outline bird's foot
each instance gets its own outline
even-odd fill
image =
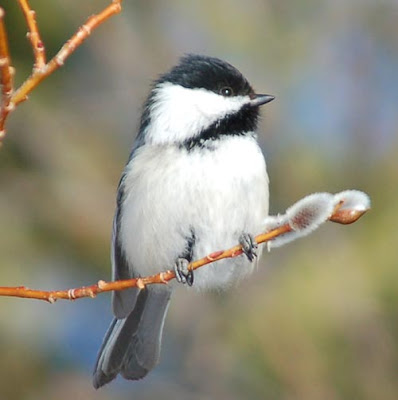
[[[243,252],[246,256],[251,263],[257,256],[257,251],[258,245],[256,241],[255,240],[253,235],[247,233],[243,233],[240,237],[239,239],[239,243],[241,244]]]
[[[175,264],[174,269],[177,281],[184,284],[186,283],[190,286],[193,286],[194,276],[193,270],[188,269],[189,263],[188,259],[182,258],[178,258]]]

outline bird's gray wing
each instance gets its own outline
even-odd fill
[[[126,176],[126,168],[122,175],[118,186],[117,195],[117,201],[116,210],[113,222],[113,228],[111,250],[112,274],[113,280],[118,280],[135,278],[134,269],[134,265],[129,265],[126,259],[119,239],[120,223],[122,216],[122,211],[125,192],[124,183]],[[116,318],[124,318],[133,310],[139,293],[139,289],[133,288],[120,291],[114,291],[112,297],[112,302],[113,312]],[[141,128],[133,144],[127,164],[131,162],[137,150],[145,144],[145,128],[149,121],[149,116],[144,113],[143,120],[141,123]]]
[[[113,228],[111,250],[112,274],[112,280],[119,280],[134,278],[133,266],[129,266],[128,262],[123,251],[121,243],[119,239],[120,225],[120,221],[122,213],[124,190],[124,181],[125,175],[123,174],[119,184],[117,198],[117,205],[113,223]],[[113,313],[117,319],[124,318],[133,310],[140,290],[136,288],[131,288],[121,291],[114,291],[112,295],[112,301]]]

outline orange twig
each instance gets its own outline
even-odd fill
[[[45,48],[40,36],[36,20],[36,12],[31,9],[27,0],[18,0],[24,14],[29,30],[27,36],[31,43],[34,55],[35,60],[34,64],[33,71],[38,70],[44,67],[46,63]]]
[[[8,115],[18,104],[26,100],[29,93],[58,68],[63,65],[65,61],[74,51],[78,47],[87,39],[91,32],[109,18],[121,11],[121,4],[122,0],[115,0],[99,13],[91,16],[61,48],[55,56],[47,64],[45,56],[45,48],[40,36],[35,17],[35,11],[31,9],[27,0],[18,0],[26,19],[29,30],[28,37],[32,46],[35,60],[31,75],[26,80],[14,93],[11,85],[11,90],[7,92],[9,97],[6,108],[3,107],[0,116],[0,142],[5,134],[5,122]],[[3,75],[5,68],[1,66],[1,62],[9,64],[8,46],[6,40],[5,31],[2,19],[4,12],[0,14],[0,24],[3,29],[4,33],[0,33],[0,71]],[[12,79],[5,77],[1,81],[12,82]],[[4,103],[4,93],[6,93],[3,85],[3,105]],[[7,49],[6,57],[3,48]]]
[[[11,64],[8,46],[8,42],[7,35],[4,23],[4,10],[0,7],[0,71],[1,97],[0,120],[0,143],[5,134],[5,129],[4,124],[8,114],[12,111],[13,107],[11,100],[11,96],[13,91],[13,78],[14,70]]]
[[[96,284],[89,286],[66,290],[56,291],[48,291],[34,290],[24,287],[0,287],[0,296],[9,296],[45,300],[53,304],[58,299],[73,300],[85,297],[94,297],[99,293],[117,290],[122,290],[133,287],[144,289],[147,284],[165,284],[176,277],[174,271],[169,270],[151,276],[140,278],[110,282],[100,281]],[[213,253],[199,260],[190,263],[188,269],[195,270],[209,264],[222,259],[235,257],[242,254],[242,246],[238,245],[227,250],[219,251]],[[348,224],[346,223],[354,222],[366,212],[350,210],[351,217],[348,217],[348,212],[341,213],[337,206],[335,211],[329,219],[334,222]],[[267,242],[292,230],[293,229],[287,224],[279,227],[269,232],[258,235],[254,238],[258,244]]]
[[[15,93],[12,97],[12,102],[16,105],[26,100],[28,95],[39,83],[64,64],[65,60],[72,54],[74,50],[86,40],[93,30],[111,16],[120,12],[121,10],[121,0],[113,0],[111,4],[107,6],[104,10],[99,13],[88,18],[87,20],[67,42],[62,47],[56,55],[44,66],[39,70],[33,71],[32,75],[29,77]]]

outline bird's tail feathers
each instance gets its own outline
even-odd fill
[[[159,360],[163,327],[171,295],[170,287],[163,285],[153,285],[140,292],[134,309],[126,318],[113,320],[106,334],[99,352],[93,375],[93,386],[98,388],[113,380],[120,373],[125,379],[137,380],[142,378],[155,367]]]

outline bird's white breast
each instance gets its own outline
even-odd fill
[[[143,276],[172,268],[177,257],[181,255],[185,248],[187,239],[194,232],[195,236],[194,259],[202,257],[214,251],[227,248],[237,244],[239,236],[243,233],[258,234],[261,229],[262,222],[268,213],[268,179],[264,159],[256,140],[249,136],[235,136],[222,138],[214,150],[198,149],[189,152],[174,145],[164,146],[144,146],[139,149],[127,167],[125,186],[126,197],[123,205],[120,232],[120,240],[126,256],[135,273]],[[250,272],[253,267],[243,256],[234,259],[217,262],[225,264],[207,266],[195,272],[194,287],[222,287]]]

